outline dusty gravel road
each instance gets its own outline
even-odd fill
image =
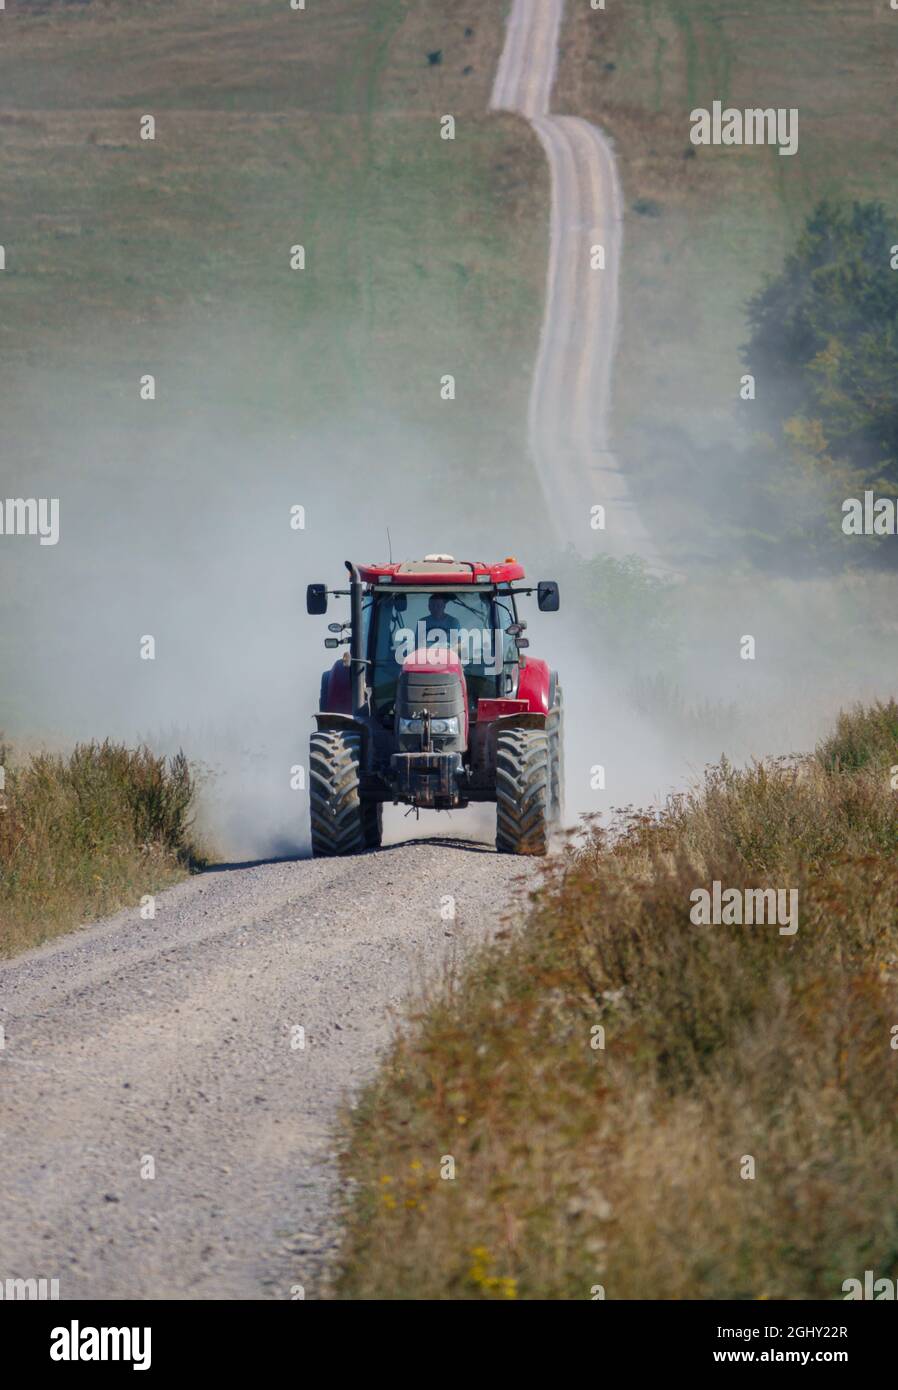
[[[550,249],[543,324],[529,407],[530,446],[559,542],[573,545],[583,554],[638,554],[655,567],[661,567],[659,554],[635,507],[627,478],[611,448],[610,429],[612,371],[618,326],[618,292],[622,238],[623,202],[614,153],[603,131],[580,117],[550,114],[565,0],[512,0],[503,51],[499,62],[490,103],[491,109],[515,112],[530,121],[544,149],[551,175]],[[605,530],[591,529],[591,507],[600,503],[606,510]],[[604,248],[604,269],[592,267],[592,247]]]
[[[336,1179],[331,1130],[339,1105],[370,1076],[390,1032],[389,1011],[457,949],[494,929],[512,886],[533,870],[528,861],[497,855],[489,844],[449,839],[408,841],[356,859],[281,862],[210,871],[158,896],[154,922],[130,911],[0,965],[0,1017],[6,1040],[0,1055],[0,1278],[60,1278],[60,1298],[289,1298],[294,1285],[317,1297],[336,1241],[334,1210]],[[441,919],[441,898],[450,893],[456,898],[456,921]],[[305,1048],[290,1047],[296,1025],[305,1029]],[[150,1157],[156,1177],[142,1177]]]

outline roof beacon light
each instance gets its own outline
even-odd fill
[[[454,557],[448,554],[436,553],[424,555],[424,561],[427,562],[450,563],[454,563]]]

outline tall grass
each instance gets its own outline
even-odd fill
[[[347,1127],[348,1231],[337,1291],[348,1297],[591,1298],[600,1285],[607,1298],[840,1298],[843,1281],[872,1267],[881,1277],[898,1275],[898,797],[889,771],[898,761],[895,706],[846,713],[815,756],[709,770],[702,785],[654,814],[634,814],[612,834],[594,828],[585,848],[550,866],[519,928],[472,959],[457,980],[408,1024]],[[717,879],[725,886],[796,888],[799,895],[799,931],[786,937],[774,926],[695,926],[690,919],[691,893]]]
[[[46,753],[33,755],[20,766],[10,765],[10,749],[0,746],[5,785],[0,800],[0,954],[8,954],[117,908],[179,877],[192,856],[190,812],[194,793],[193,777],[183,752],[168,760],[153,755],[145,746],[134,750],[107,742],[78,745],[69,757]]]
[[[852,770],[871,765],[882,767],[893,765],[898,757],[898,703],[893,699],[887,703],[879,702],[865,709],[861,706],[840,714],[834,733],[821,743],[817,751],[822,764],[831,769],[847,769]]]

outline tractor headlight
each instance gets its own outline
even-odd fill
[[[446,718],[431,719],[431,733],[435,735],[452,735],[457,736],[459,732],[459,720],[457,716]],[[399,717],[399,734],[415,734],[423,732],[424,722],[422,718],[407,718]]]

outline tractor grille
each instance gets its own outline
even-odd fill
[[[422,723],[420,717],[426,709],[432,723],[444,719],[456,719],[458,732],[447,732],[431,727],[432,746],[436,751],[448,752],[462,749],[465,745],[465,714],[462,684],[457,671],[448,670],[418,671],[403,669],[400,674],[396,702],[396,724],[398,751],[402,753],[420,752],[425,733],[424,728],[402,730],[399,720],[407,719]]]
[[[434,718],[450,717],[454,715],[464,716],[460,683],[457,676],[451,671],[435,671],[431,672],[403,672],[400,677],[397,701],[397,713],[403,717],[410,717],[426,708]]]

